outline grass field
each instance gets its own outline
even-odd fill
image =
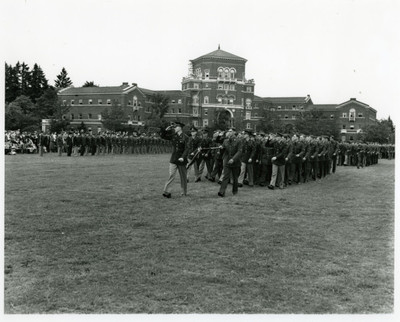
[[[378,165],[358,170],[353,167],[339,167],[337,173],[317,182],[272,191],[265,188],[240,188],[238,195],[232,196],[229,189],[225,198],[217,197],[218,185],[210,182],[188,183],[188,197],[180,196],[179,180],[175,180],[172,199],[161,198],[163,186],[167,178],[169,155],[60,157],[53,155],[19,155],[5,157],[5,304],[5,313],[307,313],[392,313],[394,296],[394,161],[381,160]]]

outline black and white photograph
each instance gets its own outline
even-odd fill
[[[400,0],[205,0],[201,1],[185,0],[2,0],[0,11],[2,43],[2,145],[2,245],[1,313],[3,321],[233,321],[355,321],[395,321],[398,308],[396,238],[398,224],[395,219],[396,136],[400,102]]]

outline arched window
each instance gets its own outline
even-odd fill
[[[225,68],[224,73],[225,75],[224,76],[225,78],[229,78],[230,74],[229,69],[227,68]]]
[[[349,120],[350,122],[354,122],[355,120],[356,111],[353,107],[351,110],[350,108],[349,115]]]
[[[223,78],[223,69],[224,68],[220,67],[218,69],[218,78]]]
[[[193,99],[193,102],[194,104],[198,104],[199,102],[198,96],[196,95],[194,95],[192,99]]]
[[[231,68],[230,71],[230,78],[232,79],[236,78],[235,77],[236,70],[233,68]]]
[[[204,96],[204,104],[208,104],[209,102],[209,97],[208,96]]]

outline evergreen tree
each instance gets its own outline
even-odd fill
[[[19,69],[20,75],[20,85],[19,83],[20,91],[21,95],[29,96],[30,98],[31,80],[31,73],[29,69],[29,66],[23,62],[20,67],[20,71]]]
[[[29,98],[25,96],[20,96],[12,102],[6,105],[5,118],[5,128],[8,130],[13,130],[20,129],[22,131],[29,126],[39,126],[40,120],[34,113],[35,107]]]
[[[95,82],[91,81],[86,81],[84,85],[81,87],[98,87],[100,86],[93,83]]]
[[[63,67],[59,75],[55,76],[58,78],[55,81],[55,87],[58,88],[66,88],[72,85],[73,84],[69,77],[68,78],[68,74],[65,68]]]
[[[10,103],[16,99],[19,96],[20,92],[18,74],[18,70],[12,66],[5,63],[5,101],[6,103]]]
[[[41,96],[41,97],[37,99],[36,104],[36,114],[38,117],[47,119],[48,118],[54,118],[57,113],[57,105],[59,104],[59,100],[57,95],[57,91],[53,88],[47,88]]]
[[[36,102],[38,98],[42,96],[47,89],[49,88],[48,81],[46,78],[44,73],[40,66],[35,63],[31,73],[31,84],[30,89],[29,96],[34,103]]]
[[[153,97],[153,102],[151,110],[151,114],[148,117],[148,122],[147,120],[146,125],[153,127],[161,127],[164,119],[164,115],[168,112],[169,106],[169,97],[160,93],[156,93]]]

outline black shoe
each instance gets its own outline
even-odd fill
[[[165,198],[171,198],[172,194],[171,196],[171,193],[168,193],[164,192],[163,195]]]
[[[218,184],[221,185],[222,183],[222,181],[218,181]]]
[[[249,182],[246,180],[244,180],[243,183],[245,185],[249,185]]]
[[[220,192],[218,192],[218,196],[223,197],[224,197],[224,194]]]
[[[208,180],[212,182],[215,182],[215,178],[209,178]]]
[[[189,183],[189,179],[187,179],[187,183]]]
[[[201,182],[201,178],[198,178],[194,181],[197,182]]]
[[[268,189],[274,190],[275,187],[272,185],[268,185]]]
[[[264,187],[266,185],[264,183],[260,183],[259,186]]]
[[[239,183],[238,186],[239,187],[243,187],[243,184]]]

